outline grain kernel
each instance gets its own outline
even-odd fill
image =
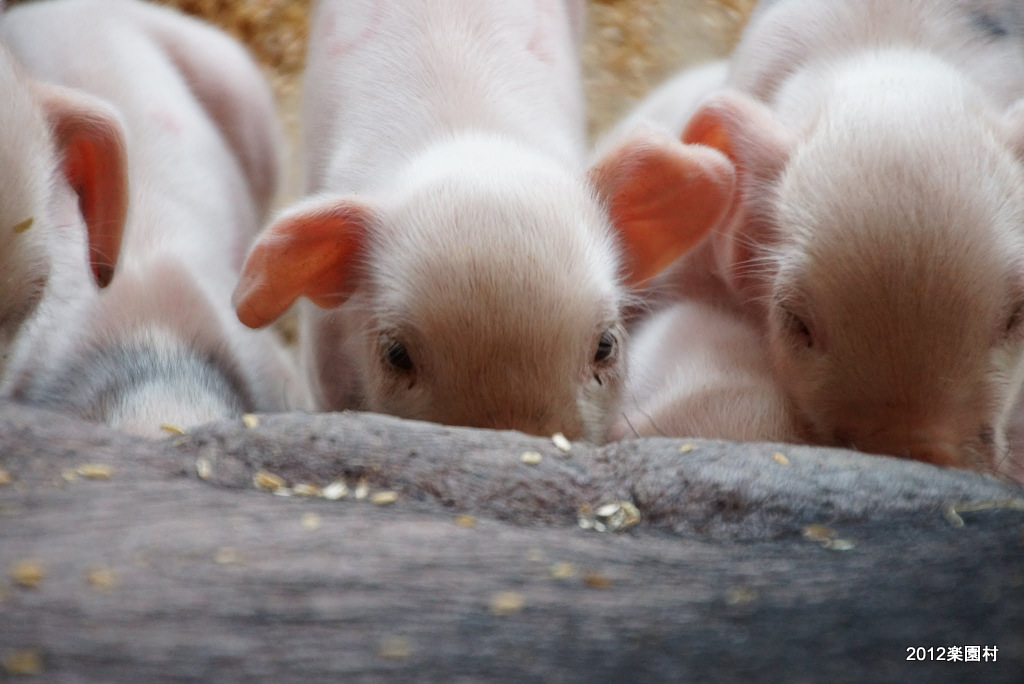
[[[266,470],[261,469],[254,474],[253,479],[255,486],[258,488],[270,490],[279,490],[285,487],[286,483],[283,478]]]
[[[397,493],[392,491],[380,491],[382,492],[377,492],[370,496],[370,500],[373,504],[380,505],[388,505],[394,503],[397,499]]]
[[[311,531],[318,529],[321,525],[321,516],[315,513],[309,512],[302,515],[301,522],[304,529]]]
[[[44,577],[45,573],[40,564],[34,560],[23,560],[15,563],[11,568],[10,573],[11,578],[17,583],[23,587],[28,588],[35,588]]]
[[[337,500],[342,498],[347,495],[348,491],[347,484],[343,481],[339,480],[332,483],[321,490],[321,497],[330,500]]]
[[[114,585],[114,575],[110,568],[103,566],[97,566],[90,569],[86,574],[86,578],[90,585],[98,591],[107,591]]]
[[[566,453],[571,450],[571,444],[567,438],[561,432],[553,434],[551,438],[553,443],[557,448]]]
[[[521,462],[528,465],[536,465],[540,463],[542,459],[542,455],[537,452],[531,451],[527,451],[522,454],[520,458]]]
[[[515,592],[501,592],[492,596],[490,603],[490,609],[493,614],[501,616],[511,615],[520,612],[524,604],[523,596]]]
[[[37,650],[29,649],[23,649],[10,652],[3,656],[1,661],[5,671],[9,674],[14,675],[36,675],[42,673],[42,658]]]
[[[75,472],[78,476],[89,479],[108,479],[112,476],[113,470],[111,466],[103,464],[83,464],[75,468]]]

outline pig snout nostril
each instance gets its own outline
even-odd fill
[[[931,443],[916,444],[908,447],[907,451],[910,458],[940,466],[956,466],[960,461],[959,451],[953,445],[939,442]]]

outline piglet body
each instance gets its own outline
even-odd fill
[[[673,137],[679,137],[688,122],[704,98],[725,86],[729,71],[729,62],[725,59],[718,59],[685,68],[668,79],[649,93],[624,117],[601,135],[594,147],[598,153],[642,127],[658,129]]]
[[[243,258],[273,191],[277,169],[277,134],[269,88],[242,48],[218,30],[169,10],[133,0],[54,0],[11,9],[0,22],[0,31],[33,77],[66,98],[99,98],[108,103],[125,132],[130,208],[120,244],[120,258],[110,285],[100,293],[90,281],[87,268],[73,256],[83,248],[69,244],[51,250],[53,265],[45,294],[18,354],[8,388],[19,399],[72,412],[140,434],[158,435],[163,422],[183,427],[256,410],[276,410],[303,403],[287,360],[271,333],[256,334],[243,328],[235,318],[229,300]],[[64,207],[73,216],[77,206]]]
[[[579,3],[460,0],[317,2],[307,62],[304,109],[309,197],[270,225],[249,256],[235,295],[239,319],[253,327],[268,324],[300,297],[310,300],[300,310],[303,361],[320,408],[361,408],[439,422],[602,439],[625,372],[621,311],[628,287],[642,283],[699,240],[726,208],[732,190],[732,168],[720,153],[683,146],[669,137],[644,132],[623,142],[584,170],[582,103],[572,18],[580,15]]]
[[[690,301],[669,306],[642,323],[634,333],[630,353],[630,376],[624,393],[622,410],[608,435],[611,440],[633,437],[670,436],[756,441],[795,442],[799,437],[787,398],[775,381],[760,329],[735,313],[711,305]]]
[[[862,0],[829,2],[778,0],[756,12],[731,60],[728,90],[709,97],[688,122],[683,139],[717,147],[737,163],[739,196],[729,217],[702,251],[683,260],[676,283],[689,295],[724,298],[759,322],[766,336],[777,380],[793,403],[802,434],[811,441],[953,465],[990,469],[1006,455],[1006,426],[1024,377],[1024,164],[1024,7],[1009,1]]]
[[[669,436],[758,441],[793,442],[799,439],[789,402],[774,377],[760,328],[727,298],[710,296],[706,290],[701,297],[691,288],[690,300],[663,305],[658,300],[671,294],[671,270],[664,279],[657,279],[647,294],[648,307],[665,307],[638,323],[631,333],[629,373],[619,412],[608,436],[611,441],[630,437]],[[660,129],[677,137],[705,97],[724,87],[728,73],[728,61],[719,60],[685,69],[654,90],[627,116],[602,137],[597,150],[615,142],[640,126]],[[708,253],[703,242],[683,259],[696,259]]]

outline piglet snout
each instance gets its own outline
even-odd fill
[[[912,459],[940,466],[962,466],[966,459],[957,445],[959,441],[946,430],[890,430],[858,435],[857,431],[840,429],[836,431],[837,441],[841,444],[865,452]]]
[[[951,444],[940,442],[926,442],[910,445],[907,449],[907,453],[911,459],[925,462],[940,466],[958,466],[963,464],[958,449]]]
[[[516,430],[531,435],[541,437],[550,437],[556,433],[560,433],[571,441],[586,439],[594,440],[599,439],[602,435],[587,435],[580,420],[570,420],[560,421],[552,420],[540,422],[527,419],[488,419],[480,421],[472,421],[460,422],[455,424],[465,424],[475,427],[500,430]]]
[[[626,439],[636,434],[625,415],[623,415],[613,422],[606,436],[607,441],[613,442]]]

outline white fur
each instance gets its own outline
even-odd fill
[[[60,396],[89,386],[101,368],[81,361],[99,355],[115,365],[111,373],[118,397],[103,411],[88,415],[140,434],[159,435],[161,422],[186,426],[238,414],[242,410],[278,410],[306,402],[274,333],[252,333],[239,324],[229,302],[241,262],[275,185],[277,134],[271,95],[256,66],[237,43],[213,28],[172,11],[132,0],[54,0],[15,8],[4,14],[0,30],[36,78],[99,96],[117,107],[127,132],[130,208],[119,264],[111,285],[101,293],[91,284],[82,254],[80,229],[73,245],[52,250],[54,269],[44,300],[20,351],[18,368],[7,389],[25,399],[87,413],[88,396]],[[141,365],[197,359],[193,376],[163,376],[156,367],[141,370],[141,380],[116,364],[138,353]],[[215,391],[203,385],[212,373]]]

